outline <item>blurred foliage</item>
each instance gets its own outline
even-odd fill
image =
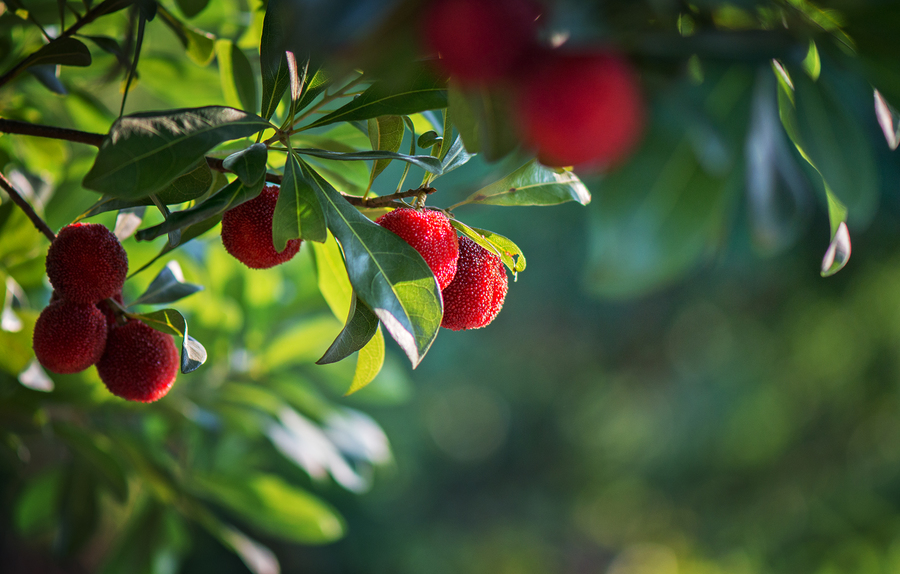
[[[211,357],[203,369],[180,377],[164,402],[130,405],[108,395],[94,371],[48,378],[31,362],[31,329],[50,293],[42,264],[47,242],[9,201],[0,202],[0,277],[6,289],[0,334],[0,555],[10,572],[271,572],[282,571],[383,573],[606,572],[613,574],[889,573],[900,569],[898,332],[896,156],[886,144],[897,138],[899,9],[889,0],[551,1],[547,33],[575,45],[610,42],[637,62],[648,97],[651,118],[642,146],[630,161],[605,174],[583,176],[595,199],[586,211],[571,203],[554,211],[476,207],[479,190],[518,171],[528,159],[502,124],[471,117],[499,146],[440,179],[437,201],[473,227],[495,229],[527,252],[532,267],[513,284],[504,312],[487,331],[444,334],[412,376],[393,347],[375,381],[348,397],[342,396],[382,355],[322,367],[314,364],[341,329],[351,295],[325,283],[337,244],[305,245],[290,265],[252,272],[223,253],[213,220],[198,239],[172,251],[164,239],[125,242],[133,270],[152,262],[126,285],[125,301],[134,301],[169,261],[177,261],[186,281],[205,287],[177,304]],[[265,6],[258,0],[218,2],[163,1],[143,31],[141,55],[125,105],[126,112],[218,105],[266,109],[267,85],[256,82]],[[89,24],[80,38],[93,63],[84,68],[81,47],[50,57],[0,90],[0,116],[105,134],[119,113],[140,18],[157,3],[140,2]],[[336,77],[360,65],[402,85],[414,47],[415,1],[286,2],[305,16],[287,46],[326,60]],[[57,140],[2,135],[0,167],[56,230],[88,211],[98,197],[80,188],[96,154],[86,146]],[[52,35],[92,3],[35,1],[0,3],[0,73],[44,46],[39,23]],[[372,135],[400,122],[383,117],[360,130],[346,123],[298,133],[296,144],[342,153],[372,149],[415,150],[416,138]],[[328,182],[347,193],[391,193],[408,166],[393,161],[377,176],[361,161],[334,161],[321,154],[307,160]],[[414,133],[441,132],[442,118],[431,112],[410,117]],[[843,222],[854,238],[854,262],[834,279],[820,279],[845,263],[850,244],[839,231]],[[294,114],[288,97],[270,110],[279,119]],[[547,196],[585,201],[575,185]],[[817,265],[830,242],[838,265]],[[116,228],[115,214],[98,212],[91,219]],[[873,86],[886,102],[878,117],[873,109]],[[269,153],[268,170],[283,170],[281,157]],[[151,207],[143,224],[164,221]],[[226,143],[221,158],[243,148]]]

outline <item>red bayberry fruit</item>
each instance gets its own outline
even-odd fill
[[[106,319],[107,326],[111,328],[116,325],[116,321],[117,319],[115,311],[104,299],[96,304],[97,308],[103,313]],[[124,306],[124,304],[121,291],[112,297],[115,301]]]
[[[500,258],[466,237],[460,237],[459,242],[459,257],[457,271],[453,280],[442,293],[444,304],[443,327],[453,330],[475,329],[484,327],[491,323],[501,309],[508,289],[508,280]]]
[[[521,80],[516,100],[517,118],[523,140],[537,151],[538,159],[548,166],[605,167],[621,160],[629,154],[639,141],[644,121],[644,105],[637,77],[630,64],[619,56],[605,52],[568,53],[552,51],[538,59],[534,70]]]
[[[439,211],[431,210],[418,210],[407,208],[398,208],[378,218],[375,222],[398,235],[420,253],[433,272],[442,290],[451,282],[456,272],[459,249],[457,236],[446,215]]]
[[[163,397],[170,389],[176,377],[179,367],[179,357],[172,336],[159,332],[139,321],[133,320],[109,330],[105,351],[97,364],[97,372],[109,391],[124,399],[142,402],[153,402]]]
[[[509,73],[534,40],[537,29],[536,19],[540,13],[532,2],[525,0],[435,0],[424,13],[424,39],[427,47],[440,55],[439,65],[455,79],[464,84],[475,84],[498,79]]]
[[[83,304],[93,304],[120,292],[126,278],[128,267],[127,254],[118,239],[104,225],[75,223],[62,228],[48,250],[46,261],[46,269],[50,282],[61,298]]]
[[[37,360],[48,370],[62,374],[79,372],[98,362],[103,354],[107,338],[107,327],[104,315],[94,304],[83,304],[65,300],[57,300],[43,310],[37,320],[33,335],[33,347]]]
[[[289,261],[298,253],[301,239],[291,239],[282,252],[276,252],[272,236],[273,216],[279,193],[279,188],[274,186],[266,186],[258,197],[225,212],[222,221],[222,229],[221,233],[223,244],[227,252],[250,268],[257,269],[265,269]]]

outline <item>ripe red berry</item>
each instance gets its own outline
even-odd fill
[[[457,236],[446,215],[439,211],[431,210],[418,210],[407,208],[399,208],[379,217],[375,222],[398,235],[420,253],[435,275],[440,289],[444,289],[452,280],[456,272],[459,249]]]
[[[97,372],[109,391],[124,399],[142,402],[153,402],[163,397],[170,389],[176,377],[179,367],[179,357],[172,336],[159,332],[137,320],[132,320],[122,325],[110,329],[105,351],[97,364]]]
[[[484,327],[492,322],[501,309],[508,289],[508,280],[501,261],[497,255],[488,251],[466,237],[460,237],[459,242],[460,253],[456,275],[453,280],[442,293],[444,304],[443,327],[454,330],[474,329]]]
[[[46,270],[51,284],[62,299],[85,304],[92,304],[120,292],[126,278],[128,267],[127,254],[118,239],[104,225],[75,223],[62,228],[48,250],[46,261]]]
[[[516,100],[517,118],[524,143],[536,149],[540,162],[550,166],[605,167],[626,158],[639,141],[644,121],[644,105],[637,77],[630,64],[619,56],[606,52],[567,53],[552,51],[538,59],[533,71],[521,79]]]
[[[536,19],[540,13],[532,2],[525,0],[436,0],[430,4],[424,14],[424,39],[427,47],[440,55],[439,65],[455,79],[464,84],[475,84],[498,79],[509,73],[534,41],[537,29]]]
[[[276,252],[272,236],[273,216],[279,193],[279,188],[274,186],[266,186],[258,197],[225,212],[223,217],[221,234],[224,247],[228,253],[249,267],[255,269],[265,269],[289,261],[299,252],[301,239],[291,239],[282,252]]]
[[[79,372],[96,363],[102,356],[107,339],[107,328],[105,316],[94,304],[83,304],[65,300],[57,300],[43,310],[37,320],[33,335],[33,348],[37,359],[45,368],[53,372],[63,374]]]

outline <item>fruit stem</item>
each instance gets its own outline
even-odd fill
[[[23,210],[38,230],[44,234],[52,243],[56,239],[55,234],[41,217],[36,213],[32,207],[4,176],[0,172],[0,188],[7,192],[11,200]]]

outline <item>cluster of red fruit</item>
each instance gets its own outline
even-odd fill
[[[438,210],[399,208],[378,218],[375,222],[397,234],[420,253],[434,274],[441,290],[444,303],[443,327],[453,330],[481,328],[490,323],[500,311],[508,289],[508,280],[499,257],[481,247],[466,237],[458,238],[446,215]],[[249,267],[255,269],[269,268],[289,260],[299,251],[300,239],[291,240],[282,252],[276,252],[272,238],[272,220],[279,192],[277,187],[267,186],[259,196],[226,212],[222,222],[222,240],[227,252]]]
[[[610,50],[593,48],[569,50],[541,45],[537,39],[542,15],[540,7],[531,0],[432,0],[424,11],[424,41],[429,50],[439,56],[439,65],[459,84],[468,88],[490,87],[509,91],[520,136],[524,144],[536,151],[538,159],[545,165],[560,167],[602,168],[622,160],[633,150],[640,138],[644,121],[644,105],[637,76],[629,62]]]
[[[122,303],[121,291],[127,274],[128,264],[126,252],[116,237],[104,225],[76,223],[63,228],[49,248],[46,260],[47,275],[54,290],[50,303],[41,313],[35,325],[33,347],[37,359],[46,369],[60,374],[81,372],[94,364],[102,381],[113,394],[129,400],[151,402],[163,397],[171,387],[177,374],[179,364],[178,353],[172,338],[134,319],[122,322],[115,308],[107,299]]]

